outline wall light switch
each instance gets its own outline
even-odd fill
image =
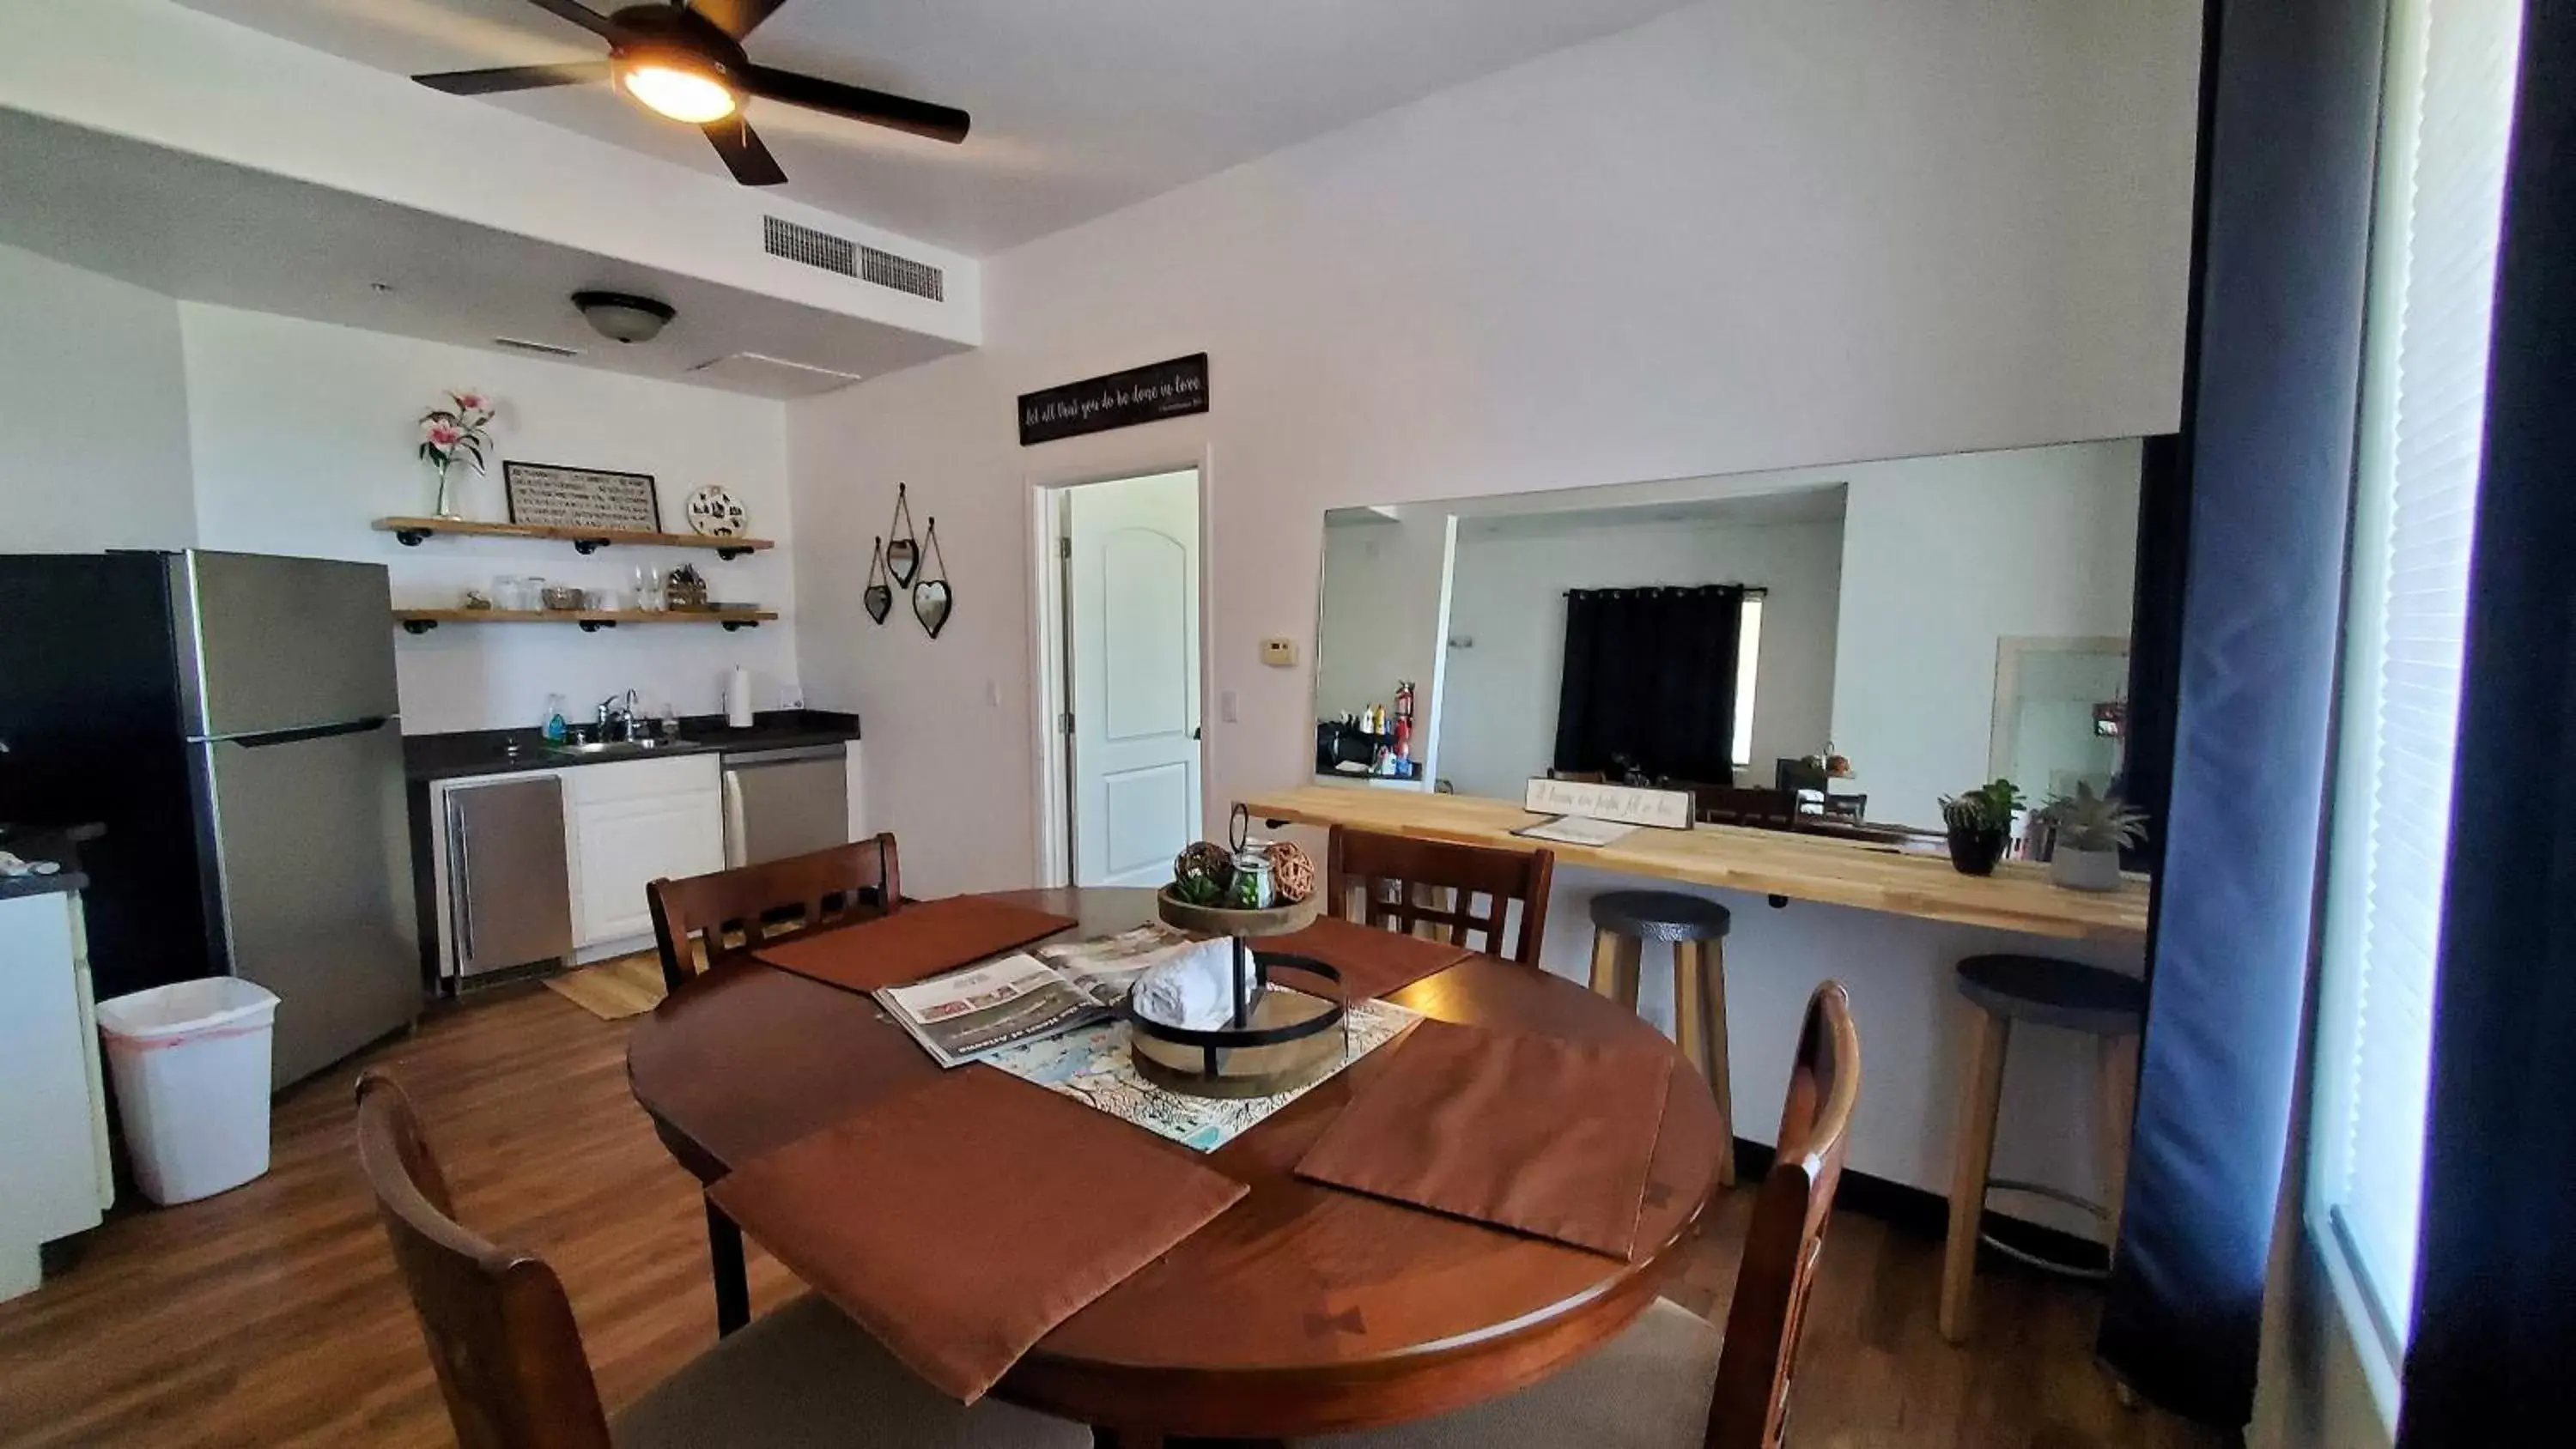
[[[1239,714],[1237,692],[1230,690],[1220,692],[1220,715],[1222,722],[1230,724],[1237,723]]]
[[[1261,660],[1265,665],[1281,668],[1294,667],[1298,653],[1293,639],[1282,637],[1262,639],[1260,647]]]
[[[1001,703],[1001,694],[997,680],[988,679],[985,692],[988,707],[999,707]]]

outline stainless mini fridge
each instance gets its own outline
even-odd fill
[[[276,992],[275,1080],[282,1087],[416,1020],[424,996],[407,903],[410,869],[387,573],[380,565],[200,551],[0,558],[0,742],[0,819],[42,824],[101,820],[108,831],[85,852],[92,966],[102,996],[209,974],[235,974]]]

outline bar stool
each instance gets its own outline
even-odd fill
[[[1731,911],[1715,902],[1680,892],[1637,890],[1606,892],[1591,898],[1589,915],[1595,927],[1590,986],[1595,992],[1619,1001],[1633,1011],[1637,1005],[1642,944],[1650,940],[1672,944],[1675,1012],[1678,1044],[1707,1081],[1727,1125],[1728,1136],[1720,1151],[1718,1181],[1722,1186],[1735,1183],[1726,1019],[1723,942],[1731,927]]]
[[[2052,958],[1996,954],[1967,957],[1957,965],[1958,990],[1976,1010],[1971,1066],[1955,1152],[1938,1320],[1943,1338],[1955,1343],[1965,1338],[1971,1311],[1976,1251],[1980,1240],[2034,1267],[2073,1276],[2100,1277],[2103,1273],[2046,1260],[1980,1232],[1985,1198],[1995,1188],[2035,1193],[2086,1210],[2102,1220],[2116,1245],[2146,1001],[2144,982],[2109,970]],[[2069,1029],[2096,1037],[2103,1180],[2108,1205],[2092,1203],[2042,1184],[1990,1178],[2007,1046],[2015,1022]]]

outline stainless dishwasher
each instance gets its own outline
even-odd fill
[[[452,937],[457,974],[461,978],[571,955],[572,930],[563,802],[559,778],[544,776],[452,789],[446,794]]]
[[[720,761],[725,829],[725,858],[728,868],[757,864],[844,844],[849,840],[846,746],[837,744],[724,754]]]

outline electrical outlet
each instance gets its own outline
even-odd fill
[[[1232,724],[1239,722],[1238,697],[1234,690],[1225,690],[1220,694],[1220,716],[1223,723]]]
[[[1284,637],[1274,637],[1261,640],[1260,651],[1261,662],[1271,667],[1282,668],[1294,667],[1298,658],[1295,641]]]

